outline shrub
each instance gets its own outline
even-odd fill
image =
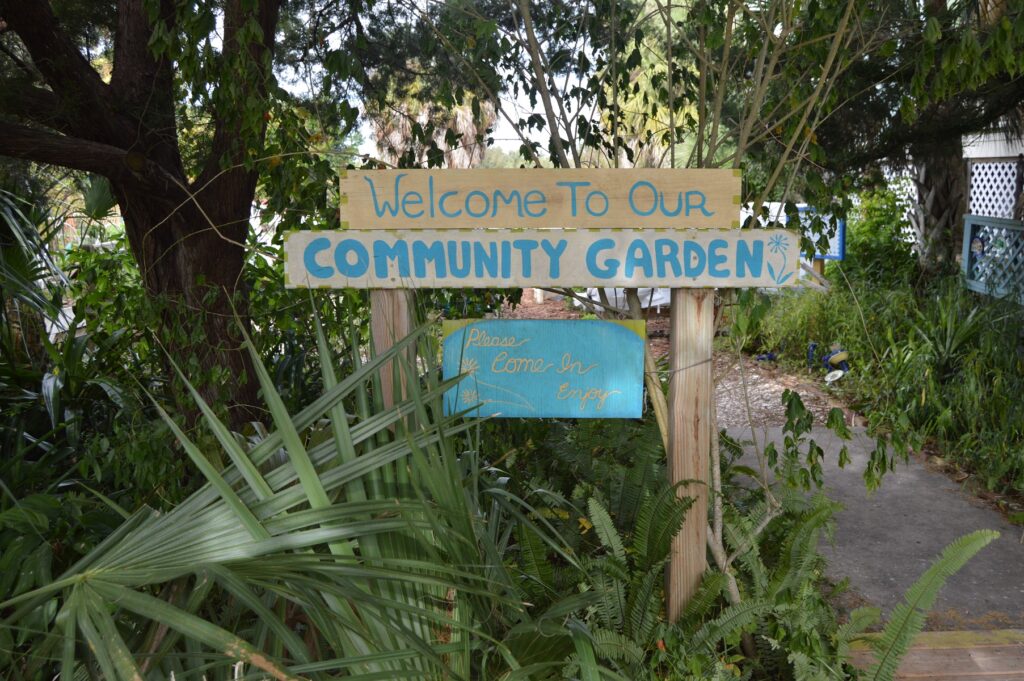
[[[810,341],[826,347],[836,341],[851,353],[851,372],[839,387],[874,427],[916,447],[928,438],[947,458],[978,474],[990,489],[1024,494],[1024,406],[1017,397],[1024,391],[1024,358],[1021,347],[1024,311],[1012,302],[997,300],[967,291],[958,275],[947,274],[921,281],[892,196],[880,192],[865,196],[848,232],[847,261],[829,266],[830,291],[789,291],[776,297],[764,324],[760,341],[767,349],[782,350],[790,364],[803,364]]]

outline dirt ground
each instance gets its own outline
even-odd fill
[[[814,414],[816,423],[822,423],[833,406],[843,409],[848,423],[852,425],[855,417],[838,399],[830,395],[823,379],[816,382],[806,377],[792,375],[778,368],[774,363],[717,351],[714,358],[715,368],[717,420],[719,428],[753,426],[758,428],[785,425],[785,413],[782,403],[782,395],[786,388],[798,392],[807,408]],[[514,319],[580,319],[586,311],[582,308],[571,304],[566,300],[547,293],[544,302],[535,302],[533,289],[524,289],[521,304],[514,309],[503,310],[502,317]],[[667,356],[669,343],[667,310],[663,308],[663,313],[659,315],[651,310],[647,320],[647,332],[653,354],[659,359]]]

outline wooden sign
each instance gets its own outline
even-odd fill
[[[739,172],[728,169],[453,169],[444,170],[393,170],[343,171],[340,183],[342,228],[353,229],[548,228],[726,228],[739,226],[740,182]]]
[[[783,230],[573,231],[529,230],[514,231],[356,231],[292,232],[285,237],[286,279],[287,287],[376,288],[438,288],[620,286],[629,287],[775,287],[796,285],[799,256],[799,236]]]
[[[467,377],[445,394],[445,414],[467,411],[474,416],[578,418],[640,418],[643,404],[643,368],[645,325],[642,321],[556,320],[460,320],[443,322],[443,372],[445,380],[465,373]]]

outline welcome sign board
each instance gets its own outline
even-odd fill
[[[799,255],[799,238],[785,230],[578,230],[484,230],[334,231],[289,233],[285,238],[286,283],[287,287],[430,288],[622,286],[627,287],[776,287],[796,284]]]
[[[505,417],[599,418],[639,418],[642,412],[645,324],[641,321],[616,322],[592,320],[461,320],[443,322],[443,373],[446,380],[464,374],[465,378],[445,394],[444,404],[447,415],[466,411],[478,416]]]
[[[353,229],[550,228],[726,228],[739,226],[740,184],[739,170],[723,169],[476,169],[468,170],[393,170],[343,171],[341,182],[341,227]]]

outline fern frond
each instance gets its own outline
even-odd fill
[[[627,603],[627,631],[635,641],[645,645],[650,641],[659,619],[662,601],[662,594],[658,587],[663,577],[662,565],[658,565],[647,572],[632,588]]]
[[[617,499],[617,505],[612,505],[618,512],[620,527],[635,527],[637,514],[644,497],[664,484],[665,475],[662,469],[664,465],[663,447],[659,432],[653,428],[648,428],[640,432],[640,438],[635,442],[629,466],[624,475],[620,494]]]
[[[850,644],[855,640],[869,627],[879,620],[881,612],[879,608],[869,607],[862,607],[854,610],[849,614],[849,620],[838,628],[835,635],[838,659],[846,660],[849,656]]]
[[[609,513],[594,496],[588,500],[588,508],[591,522],[603,546],[612,553],[615,558],[625,565],[626,557],[623,542],[616,529]]]
[[[707,572],[704,576],[698,589],[682,613],[681,618],[685,621],[698,621],[703,618],[710,609],[718,600],[727,585],[727,576],[720,572]]]
[[[820,663],[810,658],[807,654],[797,651],[793,651],[788,655],[787,660],[792,666],[792,674],[794,681],[831,681],[836,678],[835,674],[829,670],[822,669]]]
[[[525,578],[523,587],[525,592],[532,597],[548,592],[552,589],[554,578],[552,563],[548,560],[545,543],[535,533],[521,525],[517,527],[516,533],[520,550],[520,566]]]
[[[728,607],[719,617],[704,624],[694,635],[692,640],[694,648],[712,649],[727,638],[742,631],[752,627],[760,616],[772,610],[772,604],[763,600],[751,600]]]
[[[633,640],[617,632],[604,629],[598,629],[592,632],[592,638],[596,654],[603,658],[622,662],[632,666],[640,665],[644,660],[644,653],[642,648]]]
[[[664,487],[656,494],[645,498],[638,513],[634,536],[633,547],[637,554],[638,568],[646,570],[666,559],[671,549],[671,542],[681,528],[687,512],[694,501],[691,497],[677,498],[675,487]]]
[[[875,681],[888,681],[894,678],[897,669],[912,640],[923,627],[927,612],[933,605],[939,592],[949,578],[958,571],[979,551],[1000,535],[993,530],[979,530],[956,540],[946,547],[935,562],[906,592],[903,602],[894,611],[881,636],[873,646],[877,662],[869,670],[865,678]]]
[[[592,590],[597,594],[596,609],[599,623],[606,628],[621,631],[626,606],[625,583],[601,571],[593,571],[591,575]]]
[[[804,517],[788,532],[782,555],[782,560],[776,575],[768,589],[773,596],[797,588],[808,580],[813,569],[821,560],[817,550],[818,539],[821,528],[830,520],[836,510],[833,504],[817,505],[817,509]]]
[[[739,561],[749,575],[753,594],[758,597],[764,596],[768,590],[768,574],[760,554],[758,544],[753,535],[754,524],[751,520],[752,517],[761,517],[761,513],[766,512],[766,507],[761,503],[749,516],[730,517],[724,525],[724,536],[726,543],[733,552],[742,546],[746,546],[747,550],[739,555]]]

